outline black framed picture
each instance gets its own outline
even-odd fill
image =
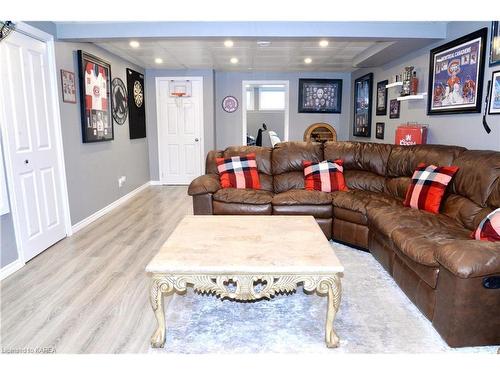
[[[379,139],[384,139],[385,127],[385,123],[381,122],[377,122],[376,125],[376,138]]]
[[[114,139],[114,131],[111,110],[110,82],[111,72],[111,65],[107,62],[93,55],[87,53],[79,49],[77,52],[78,57],[79,79],[81,109],[82,139],[83,143],[109,141]]]
[[[492,66],[500,64],[500,34],[499,21],[493,21],[491,27],[490,49],[490,53],[489,66]]]
[[[341,113],[342,91],[342,79],[299,79],[298,112],[301,113]]]
[[[373,73],[370,73],[355,80],[354,85],[354,113],[353,136],[364,137],[370,137],[371,135],[372,98],[373,78]]]
[[[387,96],[388,90],[386,87],[387,83],[388,85],[388,80],[384,80],[377,83],[376,95],[376,115],[386,115],[387,113]]]
[[[492,115],[500,114],[500,70],[492,73],[491,85],[490,94],[489,108],[488,113]]]
[[[127,79],[128,101],[129,127],[130,139],[146,138],[145,106],[144,75],[131,69],[127,68],[126,71]]]
[[[390,118],[392,119],[396,119],[400,117],[400,101],[399,101],[396,99],[392,99],[390,102]]]
[[[428,114],[433,115],[459,113],[481,113],[485,55],[487,36],[487,27],[433,49],[430,51],[428,97]]]

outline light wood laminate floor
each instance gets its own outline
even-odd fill
[[[148,300],[149,278],[144,269],[183,216],[192,213],[192,205],[186,187],[174,187],[154,186],[146,189],[122,206],[114,210],[74,235],[59,242],[29,262],[21,269],[1,282],[0,347],[5,349],[53,347],[57,353],[134,353],[147,352],[156,321]]]

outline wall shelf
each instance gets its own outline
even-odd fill
[[[416,100],[424,99],[424,97],[428,94],[426,93],[421,93],[414,95],[410,95],[397,97],[398,102],[399,101]]]
[[[403,82],[396,82],[388,84],[387,83],[386,88],[389,88],[401,86],[403,85]]]

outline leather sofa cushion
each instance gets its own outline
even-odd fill
[[[421,279],[430,287],[434,289],[436,288],[439,272],[439,265],[431,266],[418,263],[414,261],[403,253],[397,248],[395,251],[396,256]]]
[[[393,146],[387,165],[387,177],[411,177],[414,171],[419,163],[431,164],[439,166],[457,165],[453,161],[462,153],[466,150],[465,148],[456,146],[438,145],[418,145],[416,146]]]
[[[324,160],[323,155],[323,148],[321,143],[307,142],[285,142],[275,145],[272,154],[272,171],[274,175],[279,175],[287,172],[298,171],[304,172],[302,163],[305,159],[314,162],[319,162]]]
[[[316,218],[328,219],[332,219],[332,204],[326,204],[324,205],[273,205],[273,215],[310,215]]]
[[[324,153],[325,159],[331,160],[342,159],[344,163],[344,170],[355,170],[368,171],[383,176],[386,174],[386,165],[393,146],[389,144],[370,143],[362,142],[326,142],[324,146]]]
[[[304,171],[294,171],[293,172],[289,172],[274,176],[273,181],[273,189],[274,193],[280,193],[285,192],[289,190],[296,189],[304,189]]]
[[[273,194],[267,191],[262,190],[248,189],[225,188],[219,190],[213,195],[213,199],[216,201],[228,203],[236,203],[260,205],[261,204],[270,204],[273,198]]]
[[[219,175],[215,174],[207,174],[198,177],[191,182],[188,189],[188,195],[192,196],[210,193],[214,193],[221,189]]]
[[[374,192],[383,192],[385,188],[385,178],[374,173],[373,172],[357,170],[350,170],[344,169],[344,176],[347,187],[351,189],[360,190],[366,190]]]
[[[490,275],[500,275],[500,247],[498,243],[492,242],[472,240],[459,240],[451,241],[446,245],[436,249],[436,258],[438,262],[456,276],[462,278],[480,277]]]
[[[442,205],[441,213],[449,217],[454,219],[463,226],[472,231],[477,228],[482,219],[492,211],[490,208],[483,208],[470,200],[462,196],[454,194],[450,194],[446,196]]]
[[[272,200],[273,206],[280,205],[331,205],[331,194],[323,192],[317,191],[299,190],[301,189],[294,189],[279,194],[275,194]]]
[[[401,200],[405,199],[408,188],[411,183],[411,177],[396,177],[394,178],[387,178],[385,182],[385,186],[384,193],[391,196]]]
[[[272,208],[271,204],[253,204],[233,203],[229,203],[217,201],[213,200],[213,214],[216,215],[272,215]]]
[[[216,158],[222,158],[223,156],[223,151],[221,150],[213,150],[209,151],[206,158],[205,169],[205,173],[208,174],[218,174],[217,164],[216,162]]]
[[[452,163],[459,168],[457,173],[450,186],[452,192],[468,198],[482,207],[486,207],[489,196],[493,193],[494,197],[498,192],[498,181],[500,178],[500,152],[491,151],[469,150],[464,152]],[[500,198],[498,196],[496,203],[498,206]],[[494,204],[496,199],[490,202]]]
[[[392,205],[403,207],[400,201],[384,194],[360,190],[349,190],[351,191],[344,192],[340,191],[332,193],[334,209],[336,207],[358,212],[366,216],[368,205],[383,205],[381,206]]]
[[[345,221],[361,225],[367,225],[367,218],[365,214],[355,211],[338,207],[334,207],[333,212],[333,216],[335,219],[339,219]]]

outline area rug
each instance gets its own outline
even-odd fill
[[[344,353],[437,353],[442,352],[497,353],[498,347],[477,347],[454,349],[448,347],[430,323],[408,299],[393,280],[370,254],[343,245],[335,244],[336,253],[345,267],[345,273],[342,280],[343,290],[342,302],[335,321],[336,331],[340,338],[340,346],[335,349],[327,349],[324,343],[324,325],[326,314],[326,297],[305,294],[300,287],[295,294],[252,303],[239,303],[220,300],[214,297],[200,296],[189,290],[185,296],[173,295],[166,312],[167,326],[166,343],[164,349],[150,349],[151,353],[325,353],[333,354]]]

